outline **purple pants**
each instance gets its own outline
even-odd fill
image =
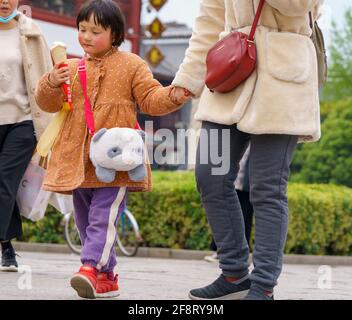
[[[119,217],[125,208],[126,203],[127,189],[125,186],[120,188],[81,188],[73,191],[73,200],[75,212],[75,221],[79,232],[82,245],[81,260],[83,264],[89,264],[95,267],[102,272],[112,272],[117,263],[115,250],[116,224]]]

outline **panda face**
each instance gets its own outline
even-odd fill
[[[134,169],[145,162],[144,157],[144,142],[140,134],[135,131],[135,130],[127,128],[114,128],[103,131],[99,136],[99,132],[96,138],[91,145],[90,157],[94,165],[98,165],[104,168],[111,169],[118,171],[129,171]]]
[[[116,136],[113,140],[114,144],[110,145],[108,150],[104,151],[106,152],[105,160],[102,163],[104,167],[114,169],[118,171],[127,171],[131,170],[144,163],[144,151],[143,147],[144,143],[141,137],[137,134],[133,136]]]
[[[107,154],[109,158],[114,158],[122,154],[122,150],[119,146],[115,146],[113,147],[109,150],[108,150]]]
[[[143,162],[144,155],[144,151],[142,145],[140,144],[139,137],[137,136],[138,139],[134,139],[124,147],[122,154],[122,162],[126,164],[127,165],[132,165],[132,163],[136,167],[142,164]]]

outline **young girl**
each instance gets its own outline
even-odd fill
[[[33,21],[17,11],[18,0],[0,0],[0,42],[1,46],[0,55],[0,238],[2,253],[0,271],[17,271],[18,266],[15,251],[10,241],[22,235],[22,228],[20,212],[16,202],[16,196],[20,182],[30,161],[38,139],[50,121],[51,115],[41,111],[35,102],[34,94],[36,85],[40,77],[46,72],[52,69],[52,64],[50,54],[43,36],[39,29]]]
[[[59,68],[58,63],[51,72],[43,76],[37,87],[36,98],[41,108],[48,112],[58,112],[61,108],[64,97],[59,86],[69,78],[72,85],[73,108],[66,120],[53,148],[44,184],[46,190],[65,193],[73,192],[76,222],[83,246],[81,255],[82,267],[71,279],[71,285],[82,298],[113,297],[118,295],[118,279],[114,272],[116,261],[114,245],[116,232],[115,226],[118,216],[124,209],[127,191],[149,191],[151,187],[151,175],[149,165],[147,178],[140,182],[131,181],[126,172],[119,172],[114,182],[106,184],[98,181],[92,164],[89,158],[89,148],[91,137],[86,127],[83,90],[77,75],[78,59],[68,60],[68,67]],[[85,63],[87,71],[87,94],[93,110],[96,132],[101,128],[124,127],[135,128],[137,121],[136,108],[137,104],[142,112],[152,115],[165,115],[178,109],[189,99],[187,90],[183,95],[172,96],[173,87],[164,88],[155,80],[146,63],[136,55],[121,51],[117,49],[124,40],[125,29],[123,16],[117,5],[112,0],[94,0],[83,7],[77,18],[77,25],[79,32],[79,42],[86,54]]]

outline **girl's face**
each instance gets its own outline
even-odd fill
[[[17,9],[18,5],[18,0],[0,0],[0,16],[4,18],[5,18],[11,15],[12,12]]]
[[[102,56],[106,53],[112,48],[113,41],[113,35],[110,28],[105,30],[102,26],[95,24],[94,19],[94,15],[91,15],[89,21],[81,21],[79,24],[79,42],[82,47],[86,53],[93,57],[98,57]]]

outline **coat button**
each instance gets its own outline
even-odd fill
[[[28,66],[28,68],[31,68],[32,67],[32,63],[29,63]]]
[[[31,88],[31,93],[33,93],[34,94],[36,90],[35,88]]]
[[[39,118],[41,115],[41,113],[39,112],[35,112],[35,117]]]

